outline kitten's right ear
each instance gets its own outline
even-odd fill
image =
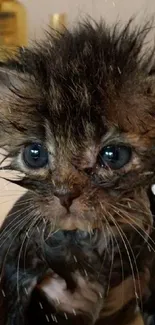
[[[26,75],[24,73],[16,71],[15,69],[12,69],[8,67],[2,66],[4,67],[0,67],[0,95],[3,95],[3,92],[6,90],[11,90],[11,88],[18,88],[25,80],[26,82]]]
[[[0,66],[0,90],[6,87],[9,88],[11,83],[10,76],[10,71],[8,69],[4,68],[1,68]]]

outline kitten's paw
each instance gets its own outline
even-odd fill
[[[94,321],[98,318],[100,311],[103,306],[103,298],[104,294],[102,286],[97,282],[91,282],[87,277],[83,277],[77,270],[73,276],[76,284],[76,288],[73,292],[68,289],[65,280],[60,277],[56,274],[52,276],[47,276],[38,286],[39,290],[41,290],[44,294],[48,300],[55,308],[58,312],[62,312],[74,315],[83,314],[88,314]]]

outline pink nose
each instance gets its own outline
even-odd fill
[[[55,189],[54,194],[57,198],[59,198],[61,205],[65,207],[68,211],[69,209],[72,204],[73,200],[77,198],[79,196],[79,192],[68,192],[64,193],[60,190],[56,190]]]

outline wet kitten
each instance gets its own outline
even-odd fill
[[[52,324],[56,322],[60,324],[132,324],[138,316],[143,324],[139,310],[150,295],[150,280],[154,247],[153,232],[153,205],[150,206],[150,187],[154,183],[155,161],[154,149],[155,131],[155,98],[154,89],[155,85],[154,74],[150,73],[150,63],[154,64],[154,51],[143,56],[142,48],[150,26],[147,25],[142,29],[132,31],[132,20],[123,30],[117,25],[110,29],[103,23],[97,24],[89,22],[79,26],[71,32],[66,30],[63,35],[49,33],[44,42],[20,53],[17,59],[1,67],[0,102],[0,146],[5,149],[10,162],[6,169],[19,171],[19,178],[11,181],[27,189],[28,193],[18,202],[2,226],[0,239],[1,253],[1,324],[8,325]]]

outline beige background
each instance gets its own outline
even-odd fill
[[[69,25],[73,24],[80,18],[87,14],[98,20],[102,15],[108,22],[112,22],[119,17],[123,21],[127,20],[133,15],[137,14],[139,19],[145,15],[146,16],[155,13],[155,0],[20,0],[26,6],[28,15],[29,25],[29,35],[30,39],[41,37],[43,34],[43,28],[46,28],[49,23],[49,18],[53,13],[57,13],[66,12],[68,16]]]
[[[119,18],[124,22],[128,20],[132,15],[136,14],[139,21],[143,21],[144,17],[148,17],[155,13],[155,0],[76,0],[20,0],[26,6],[28,17],[28,30],[30,43],[33,39],[37,39],[43,36],[43,30],[49,23],[50,17],[53,13],[57,13],[66,12],[68,15],[68,23],[70,26],[76,23],[80,19],[87,14],[94,18],[98,19],[102,16],[110,23],[114,21]],[[2,221],[9,210],[13,203],[19,196],[23,190],[15,186],[14,186],[3,180],[0,180],[0,221]],[[154,30],[152,33],[152,39],[154,39]]]

